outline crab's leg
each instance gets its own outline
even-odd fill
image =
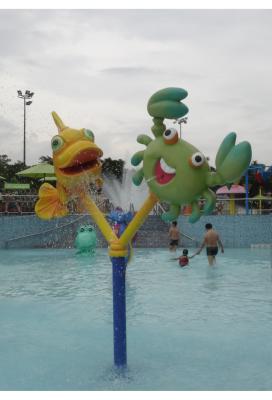
[[[170,222],[177,219],[180,213],[180,206],[178,205],[172,205],[174,204],[170,205],[170,210],[162,215],[162,217],[161,217],[164,222]]]
[[[201,215],[199,206],[197,201],[195,201],[191,203],[192,209],[192,213],[189,218],[190,219],[188,219],[190,223],[194,223],[194,222],[198,221]]]
[[[152,139],[147,135],[139,135],[137,138],[137,142],[141,144],[143,144],[147,146],[154,140]]]
[[[214,193],[214,192],[209,189],[206,189],[202,194],[206,201],[205,204],[203,212],[205,216],[206,215],[210,214],[213,210],[215,206],[216,202],[216,197]]]
[[[135,185],[138,186],[140,185],[144,177],[144,175],[143,168],[142,168],[139,170],[133,175],[132,180]]]
[[[144,151],[142,150],[143,151],[139,151],[134,154],[131,159],[131,164],[134,166],[138,166],[143,160],[144,155]]]

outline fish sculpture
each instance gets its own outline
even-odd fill
[[[95,144],[93,131],[86,129],[73,129],[66,126],[59,117],[56,112],[52,112],[53,119],[58,129],[58,134],[54,136],[51,141],[51,145],[53,153],[53,164],[57,181],[56,188],[48,183],[41,185],[38,196],[40,196],[35,206],[35,213],[42,219],[48,220],[48,219],[65,216],[69,213],[68,204],[70,200],[74,201],[79,212],[82,211],[82,199],[87,196],[90,189],[90,183],[94,183],[98,189],[102,186],[101,172],[102,164],[100,159],[103,154],[102,150]]]

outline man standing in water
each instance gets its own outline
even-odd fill
[[[178,222],[174,221],[171,226],[169,230],[169,240],[170,238],[169,249],[171,251],[176,251],[177,248],[179,244],[180,234],[180,233],[177,227],[177,223]]]
[[[204,236],[203,241],[200,248],[196,253],[196,254],[200,254],[200,253],[205,246],[206,246],[206,250],[209,264],[211,267],[216,261],[215,255],[216,256],[218,252],[218,245],[220,246],[222,254],[224,251],[223,245],[218,234],[213,228],[211,223],[207,223],[205,226],[206,230],[206,232]]]

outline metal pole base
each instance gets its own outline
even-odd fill
[[[114,362],[115,366],[120,367],[125,367],[127,364],[126,334],[126,288],[125,284],[126,272],[126,257],[112,257],[112,271],[113,293],[113,318],[114,340]]]

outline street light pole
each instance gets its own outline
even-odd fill
[[[177,123],[179,124],[179,129],[180,139],[181,137],[181,124],[184,123],[186,124],[187,123],[187,119],[189,118],[186,117],[182,117],[184,118],[181,118],[174,120],[174,124]]]
[[[23,140],[23,161],[25,167],[26,165],[26,161],[25,163],[26,159],[26,101],[24,96],[24,123]]]
[[[18,95],[18,98],[20,98],[24,100],[24,121],[23,140],[23,162],[25,166],[26,164],[26,106],[28,106],[33,102],[31,101],[26,101],[32,98],[34,94],[34,92],[31,92],[28,90],[25,91],[25,94],[22,94],[22,91],[20,90],[17,91]]]

